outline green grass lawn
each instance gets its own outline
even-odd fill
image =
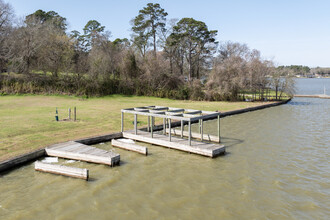
[[[187,101],[174,100],[150,97],[116,95],[99,98],[82,99],[77,97],[61,96],[56,96],[28,95],[26,96],[0,96],[0,161],[50,145],[56,143],[115,132],[119,132],[121,119],[120,109],[124,108],[140,106],[153,105],[167,106],[194,109],[227,111],[260,105],[260,102],[209,102]],[[58,107],[60,120],[64,118],[68,117],[68,108],[72,108],[77,106],[77,117],[78,121],[65,121],[55,122],[55,108]],[[133,117],[128,114],[125,117],[125,129],[133,129]],[[146,125],[146,118],[139,118],[140,125]]]

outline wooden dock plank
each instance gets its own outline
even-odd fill
[[[61,165],[50,164],[39,162],[41,161],[36,161],[35,164],[35,170],[45,172],[56,174],[73,177],[83,179],[88,180],[89,176],[89,171],[86,169],[78,168],[74,167],[70,167]]]
[[[110,165],[112,166],[120,163],[120,155],[114,152],[112,152],[100,149],[86,145],[75,142],[71,142],[71,146],[70,144],[69,146],[67,142],[60,146],[59,144],[50,146],[45,149],[47,155],[52,156],[83,161],[84,161],[103,164]]]
[[[76,143],[73,144],[68,146],[66,146],[62,148],[57,148],[65,151],[71,151],[73,152],[77,151],[83,147],[82,144]]]
[[[118,147],[123,149],[136,152],[141,154],[148,155],[148,151],[147,147],[141,146],[134,143],[130,143],[124,142],[119,139],[113,139],[111,142],[112,146]]]
[[[49,146],[48,147],[53,149],[62,148],[66,146],[69,146],[73,144],[74,142],[73,141],[69,141],[69,142],[60,143]]]
[[[176,137],[172,137],[170,142],[168,136],[162,135],[154,133],[152,139],[149,132],[141,131],[139,130],[137,135],[135,135],[133,131],[129,131],[123,132],[123,137],[152,144],[157,145],[164,146],[170,148],[197,154],[210,157],[214,157],[219,155],[225,153],[225,146],[223,145],[208,143],[193,140],[191,141],[191,145],[190,147],[187,140]]]

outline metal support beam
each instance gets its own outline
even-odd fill
[[[188,141],[190,147],[191,145],[191,121],[189,121],[188,130]]]
[[[166,135],[166,120],[167,119],[163,118],[163,134]]]
[[[169,119],[169,141],[171,141],[171,119]]]
[[[181,138],[183,138],[183,128],[184,130],[183,124],[183,120],[181,120]]]
[[[201,130],[200,128],[201,132],[201,141],[203,141],[203,119],[200,119],[201,123]]]
[[[121,112],[121,132],[125,131],[124,130],[124,112]]]
[[[154,118],[155,117],[151,116],[151,126],[152,124],[151,129],[151,138],[153,138],[153,130]]]
[[[221,143],[220,132],[220,115],[217,116],[218,124],[218,133],[219,143]]]
[[[134,127],[135,135],[137,135],[137,114],[134,114]]]

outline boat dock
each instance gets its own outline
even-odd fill
[[[188,152],[210,157],[215,157],[225,153],[225,146],[223,145],[215,144],[192,140],[190,146],[187,140],[177,137],[171,137],[171,142],[167,136],[160,134],[154,133],[152,139],[149,132],[139,130],[137,135],[132,131],[127,131],[123,132],[123,137],[131,139],[138,141],[156,145],[170,148],[174,149]]]
[[[121,130],[124,138],[127,138],[147,143],[170,148],[197,154],[210,157],[215,157],[225,153],[225,146],[220,144],[220,112],[203,111],[199,110],[176,108],[160,106],[143,106],[145,107],[140,107],[125,109],[121,109]],[[211,136],[203,133],[203,121],[215,117],[218,121],[218,136]],[[129,113],[134,115],[134,130],[124,131],[124,113]],[[138,115],[148,117],[148,124],[147,131],[139,130],[137,128],[137,119]],[[163,118],[163,131],[159,133],[154,133],[154,117]],[[172,121],[181,121],[181,129],[178,136],[176,135],[176,131],[171,128]],[[199,133],[191,133],[191,123],[198,121],[199,123]],[[188,123],[188,131],[184,131],[184,123]],[[204,141],[206,140],[215,142],[217,143],[209,143]],[[201,141],[192,140],[192,138],[197,138]],[[185,135],[187,139],[183,138]]]
[[[118,165],[120,162],[120,155],[111,151],[108,151],[94,147],[93,147],[72,141],[67,142],[53,145],[50,146],[45,149],[47,155],[57,157],[77,160],[89,162],[103,164],[113,166]]]

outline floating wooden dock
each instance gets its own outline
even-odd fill
[[[63,143],[57,144],[50,146],[45,149],[47,155],[52,156],[64,158],[77,160],[95,163],[104,164],[112,166],[116,165],[120,163],[120,155],[116,153],[93,147],[72,141],[71,141]]]
[[[136,152],[141,154],[148,155],[148,151],[147,147],[142,146],[138,145],[135,143],[131,143],[125,142],[121,139],[112,139],[111,143],[112,145],[112,146],[121,148],[127,150]]]
[[[57,165],[53,164],[43,163],[39,161],[36,161],[35,164],[35,170],[43,172],[62,175],[81,179],[88,180],[89,176],[89,170],[87,169],[72,167],[70,167],[62,165]]]
[[[123,132],[123,137],[135,140],[152,144],[162,146],[179,150],[197,154],[210,157],[215,157],[225,153],[225,146],[223,145],[202,142],[200,141],[191,140],[191,145],[189,145],[188,140],[176,137],[172,137],[170,142],[169,137],[161,134],[154,133],[152,138],[149,132],[139,130],[137,135],[134,131],[127,131]]]

